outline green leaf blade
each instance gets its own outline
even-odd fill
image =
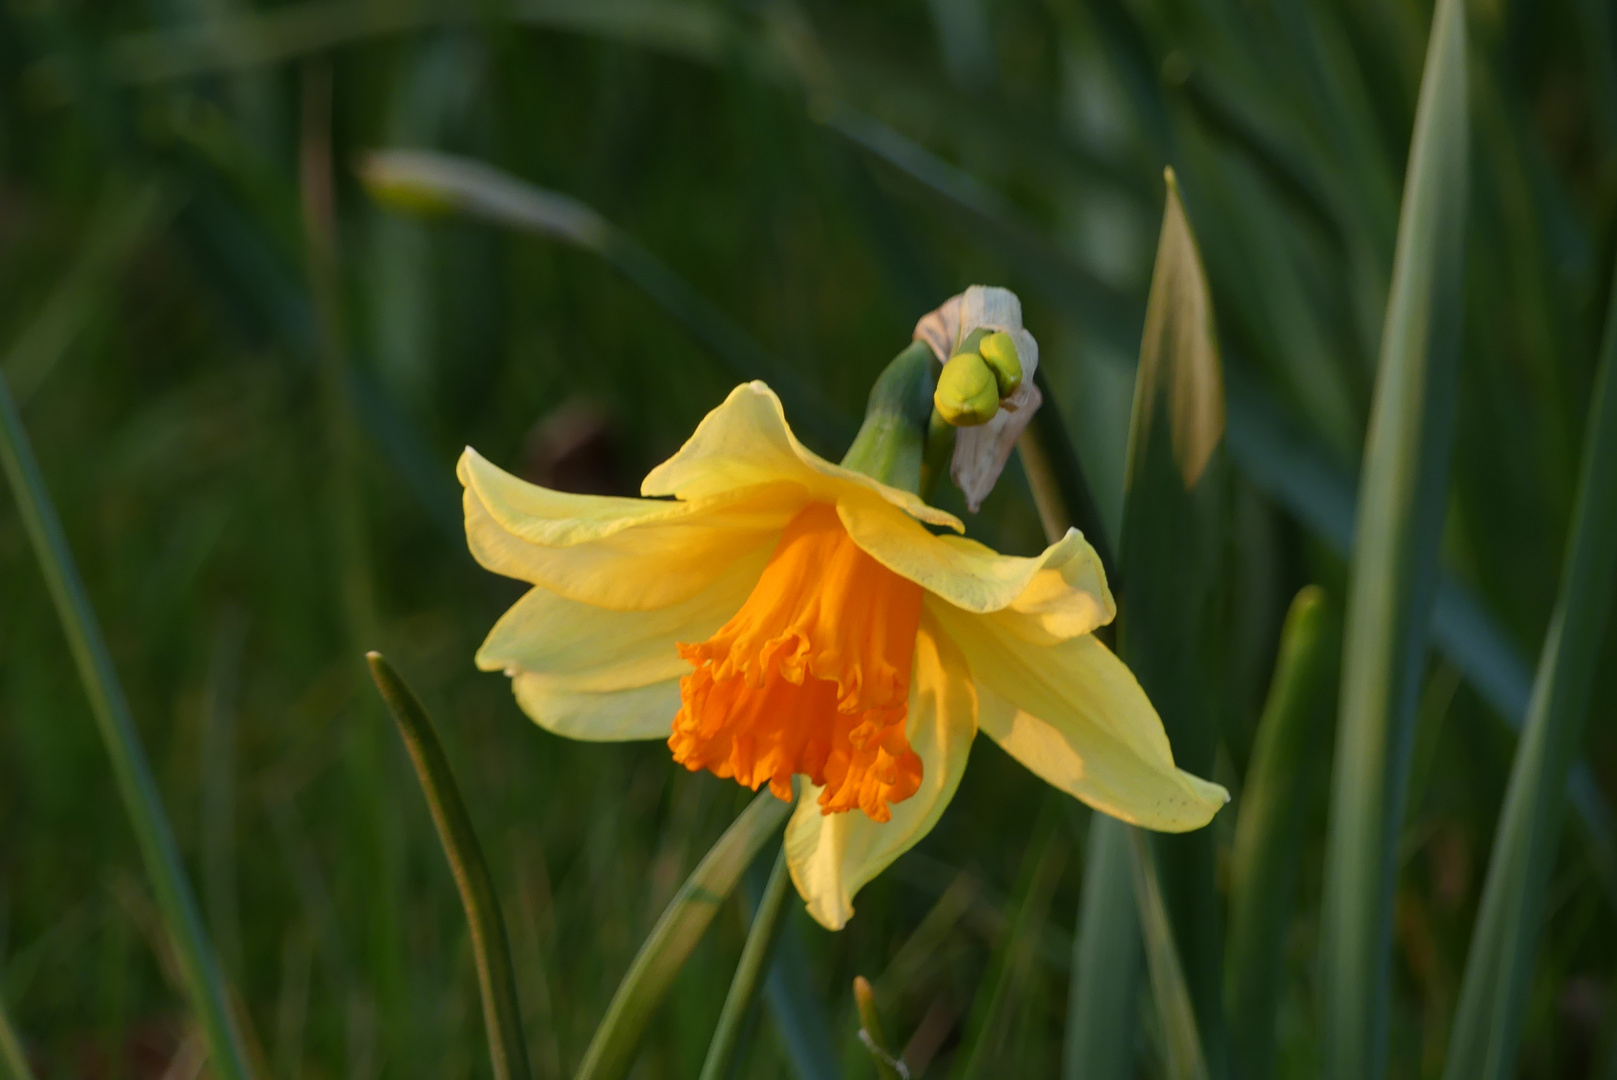
[[[1298,592],[1285,621],[1276,668],[1241,795],[1230,874],[1229,933],[1226,972],[1226,1004],[1230,1022],[1231,1060],[1236,1075],[1255,1080],[1271,1076],[1284,946],[1295,892],[1303,829],[1299,807],[1310,785],[1324,776],[1324,738],[1329,728],[1330,692],[1340,647],[1339,616],[1322,589],[1312,585]]]
[[[1462,292],[1469,133],[1465,14],[1459,0],[1440,0],[1435,11],[1415,124],[1359,500],[1358,531],[1345,629],[1342,697],[1327,853],[1322,953],[1324,1069],[1328,1080],[1379,1080],[1386,1068],[1390,983],[1391,911],[1414,711],[1435,593],[1449,449],[1451,445]]]
[[[729,896],[749,864],[784,821],[791,806],[765,791],[748,805],[694,869],[651,930],[614,995],[575,1076],[577,1080],[617,1080],[627,1073],[641,1034],[723,901]]]
[[[1580,487],[1557,606],[1542,652],[1532,702],[1513,765],[1464,975],[1444,1074],[1445,1080],[1501,1080],[1514,1075],[1535,957],[1544,921],[1547,885],[1566,807],[1566,786],[1583,728],[1617,578],[1617,471],[1617,290],[1614,286],[1591,410]]]

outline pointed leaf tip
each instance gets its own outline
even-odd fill
[[[1155,417],[1159,398],[1163,399],[1171,429],[1173,455],[1188,490],[1197,484],[1225,431],[1225,409],[1223,380],[1211,299],[1202,260],[1181,199],[1176,174],[1170,166],[1164,170],[1167,196],[1143,331],[1135,394],[1135,421],[1144,437]],[[1130,479],[1134,464],[1131,453]]]

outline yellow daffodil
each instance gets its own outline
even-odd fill
[[[856,892],[931,829],[955,792],[979,727],[1038,776],[1103,812],[1154,830],[1181,831],[1201,827],[1228,799],[1225,789],[1177,769],[1159,718],[1129,670],[1091,634],[1116,612],[1098,558],[1075,529],[1036,557],[1007,557],[961,536],[934,534],[927,525],[962,531],[961,521],[915,495],[820,458],[796,441],[774,392],[756,382],[736,388],[675,455],[646,476],[641,499],[564,494],[522,482],[468,449],[459,463],[469,545],[484,567],[535,586],[496,624],[476,657],[480,668],[507,672],[521,707],[543,727],[566,737],[595,740],[666,739],[677,762],[790,798],[795,775],[807,778],[785,839],[792,877],[815,919],[833,930],[846,924]]]

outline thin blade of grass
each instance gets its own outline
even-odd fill
[[[369,652],[367,658],[377,688],[397,724],[418,777],[465,909],[485,1016],[485,1027],[495,1080],[527,1080],[530,1074],[508,938],[493,882],[462,797],[428,714],[404,681],[380,653]]]
[[[4,1000],[0,998],[0,1067],[6,1080],[36,1080],[28,1061],[20,1038],[9,1016]]]
[[[1210,707],[1211,660],[1206,643],[1218,568],[1223,468],[1211,468],[1224,433],[1223,378],[1207,280],[1172,170],[1142,337],[1127,458],[1120,560],[1129,589],[1119,603],[1118,655],[1127,663],[1159,712],[1178,767],[1201,776],[1212,775],[1218,736],[1217,720]],[[1215,882],[1216,852],[1211,829],[1150,837],[1165,908],[1194,1009],[1207,1068],[1214,1077],[1226,1074],[1222,988],[1223,952]]]
[[[906,1064],[892,1053],[880,1019],[872,986],[863,976],[857,976],[853,983],[853,990],[860,1023],[859,1036],[861,1042],[869,1053],[879,1080],[909,1080],[911,1074]]]
[[[1433,19],[1412,143],[1374,402],[1365,451],[1357,535],[1344,636],[1343,681],[1326,864],[1322,957],[1324,1075],[1330,1080],[1378,1080],[1385,1073],[1390,992],[1391,915],[1414,715],[1435,593],[1453,415],[1461,308],[1469,135],[1465,11],[1459,0],[1439,0]]]
[[[27,532],[38,559],[113,766],[114,774],[174,950],[182,981],[207,1043],[212,1070],[222,1080],[247,1080],[246,1054],[231,1009],[218,959],[204,929],[195,897],[185,875],[179,849],[115,668],[33,450],[3,374],[0,374],[0,457]]]
[[[1048,916],[1052,894],[1065,861],[1065,847],[1056,830],[1056,794],[1047,791],[1040,819],[1031,830],[1016,893],[1016,915],[989,965],[990,974],[980,986],[968,1025],[966,1038],[958,1052],[951,1076],[960,1080],[975,1080],[1003,1075],[1017,1063],[1007,1061],[1005,1053],[1011,1017],[1024,1007],[1040,937]]]
[[[1532,705],[1513,765],[1468,957],[1444,1072],[1445,1080],[1502,1080],[1517,1073],[1517,1056],[1537,949],[1544,921],[1547,888],[1564,814],[1566,778],[1579,743],[1612,604],[1613,582],[1617,573],[1617,435],[1617,288],[1614,284],[1586,437],[1584,460],[1557,606],[1542,652]]]
[[[274,10],[212,19],[198,24],[138,32],[114,41],[105,57],[106,69],[115,80],[140,85],[239,70],[297,59],[358,42],[440,26],[474,24],[493,12],[449,3],[379,5],[365,0],[292,4]],[[712,60],[719,55],[728,23],[707,6],[677,0],[521,0],[499,8],[498,14],[516,24],[567,31],[605,38],[696,60]]]
[[[790,878],[784,847],[776,858],[762,896],[754,912],[744,947],[723,1006],[716,1029],[700,1074],[700,1080],[723,1080],[730,1075],[741,1031],[752,1008],[763,972],[771,954],[784,912],[784,902],[789,890]]]
[[[1063,1080],[1126,1080],[1134,1075],[1139,982],[1142,953],[1131,852],[1130,827],[1104,814],[1094,814],[1089,828],[1077,932],[1074,939],[1068,1007],[1063,1043]]]
[[[1196,1011],[1165,902],[1157,862],[1149,836],[1141,830],[1128,828],[1132,849],[1132,863],[1140,924],[1153,994],[1166,1043],[1169,1080],[1208,1080],[1209,1070],[1198,1026]]]
[[[1263,1080],[1271,1075],[1285,942],[1296,888],[1304,819],[1300,809],[1308,791],[1323,778],[1323,751],[1329,726],[1330,693],[1340,650],[1339,618],[1323,589],[1311,585],[1298,592],[1286,617],[1274,673],[1242,791],[1231,866],[1225,999],[1230,1023],[1230,1045],[1232,1074],[1251,1080]]]
[[[735,378],[764,380],[781,395],[795,423],[825,447],[845,445],[853,430],[852,424],[815,384],[768,353],[728,317],[652,253],[577,198],[531,185],[485,163],[452,155],[422,150],[390,150],[369,153],[359,172],[375,198],[393,209],[425,214],[459,213],[569,244],[598,255],[646,293],[730,369]]]
[[[627,1072],[641,1035],[695,945],[758,851],[783,823],[791,806],[766,791],[754,799],[707,853],[670,902],[631,963],[591,1041],[574,1080],[616,1080]]]
[[[125,267],[143,240],[158,230],[172,208],[159,181],[148,181],[131,190],[125,185],[114,183],[102,197],[86,231],[88,239],[70,269],[5,357],[4,371],[18,405],[24,406],[49,376],[87,324],[96,303],[118,273]]]

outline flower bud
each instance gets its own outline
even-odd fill
[[[988,335],[979,343],[978,352],[995,377],[1001,399],[1007,398],[1017,390],[1022,382],[1024,375],[1014,340],[1009,333],[997,331]]]
[[[968,427],[986,424],[998,412],[1000,401],[999,385],[995,373],[977,352],[958,353],[949,359],[939,375],[934,395],[934,404],[941,416],[954,427]]]

